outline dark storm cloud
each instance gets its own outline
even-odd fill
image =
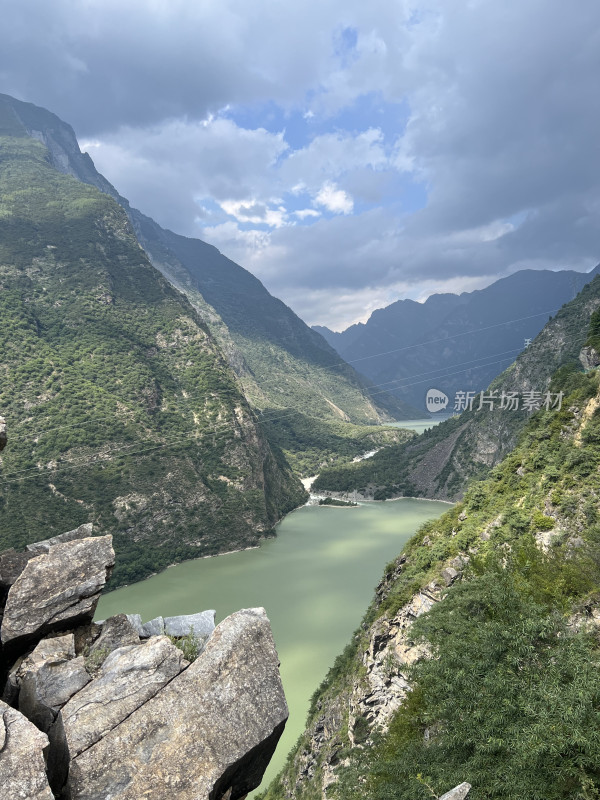
[[[283,14],[273,3],[257,1],[251,9],[242,0],[203,4],[186,0],[129,0],[120,3],[113,0],[3,0],[0,37],[0,90],[50,108],[73,124],[78,134],[86,136],[117,128],[120,124],[145,125],[184,115],[199,118],[226,104],[271,99],[286,101],[298,99],[330,55],[329,41],[316,38],[310,50],[302,46],[303,35],[311,31],[305,13],[289,4]],[[293,37],[284,33],[290,27],[300,41],[295,48]],[[331,27],[333,14],[321,13]]]

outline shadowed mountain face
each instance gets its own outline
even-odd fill
[[[412,418],[416,411],[392,396],[379,392],[373,402],[369,396],[367,382],[340,358],[338,353],[317,333],[313,331],[288,307],[269,293],[256,277],[221,254],[216,248],[197,239],[190,239],[161,228],[156,222],[134,209],[95,168],[89,155],[81,153],[73,130],[57,117],[44,109],[0,95],[5,128],[37,139],[46,145],[55,168],[97,188],[113,197],[128,213],[139,241],[156,267],[176,286],[186,294],[215,335],[242,383],[246,396],[257,410],[291,409],[309,415],[364,424],[377,424],[384,418]]]
[[[483,289],[469,293],[432,295],[423,304],[404,299],[373,313],[367,323],[355,325],[339,334],[323,328],[316,328],[338,352],[372,382],[425,411],[425,396],[429,388],[437,388],[452,397],[458,391],[481,391],[524,349],[526,341],[534,338],[563,304],[570,301],[600,271],[598,267],[588,274],[571,271],[524,270],[502,279]]]
[[[271,449],[217,343],[191,303],[154,268],[139,245],[124,211],[111,197],[55,169],[47,147],[31,138],[7,105],[0,102],[0,285],[2,373],[0,404],[13,444],[2,452],[0,498],[0,547],[18,547],[94,520],[103,532],[112,533],[122,563],[114,575],[115,583],[130,582],[179,560],[256,544],[284,514],[304,500],[305,493],[280,453]]]

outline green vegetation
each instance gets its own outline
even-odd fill
[[[327,793],[342,800],[409,800],[439,796],[464,780],[472,784],[472,800],[587,800],[600,797],[600,661],[598,610],[600,606],[600,392],[598,371],[585,374],[570,361],[555,374],[551,391],[569,390],[561,410],[539,411],[530,418],[515,450],[482,481],[472,484],[462,501],[437,520],[424,525],[399,557],[389,565],[362,624],[313,697],[305,733],[288,759],[287,767],[263,796],[269,800],[279,800],[291,784],[299,800],[318,798],[325,760],[336,766],[338,781]],[[389,657],[384,663],[390,680],[401,670],[411,689],[386,733],[359,728],[353,747],[348,730],[348,701],[357,692],[366,694],[364,658],[382,624],[403,610],[417,593],[437,585],[442,600],[413,624],[409,640],[426,646],[431,655],[408,667]],[[463,579],[447,590],[441,572],[459,559],[464,567]],[[311,736],[328,719],[328,741],[316,746]],[[299,778],[306,761],[314,763],[312,779]]]
[[[123,210],[108,196],[51,168],[45,147],[28,138],[0,137],[0,312],[2,316],[0,406],[9,426],[9,444],[1,456],[0,547],[23,546],[92,520],[98,532],[113,534],[118,559],[111,586],[138,580],[178,560],[249,546],[270,533],[277,520],[306,497],[280,451],[267,445],[229,367],[195,309],[151,265],[136,240]]]
[[[416,780],[420,773],[439,795],[465,780],[472,783],[474,798],[526,798],[545,800],[594,796],[585,793],[600,788],[600,661],[597,642],[589,633],[571,631],[560,611],[598,587],[598,566],[579,556],[569,582],[555,586],[557,558],[543,556],[534,546],[513,553],[508,564],[501,565],[499,559],[478,566],[465,581],[450,590],[445,601],[417,620],[412,629],[415,640],[428,644],[432,655],[408,670],[413,689],[380,745],[364,753],[355,752],[353,770],[346,773],[338,795],[349,800],[355,797],[413,799],[430,797],[426,787]],[[355,794],[356,780],[366,776],[368,789]]]
[[[85,668],[90,675],[96,676],[111,651],[108,647],[101,647],[90,651],[88,647],[84,652],[84,664]]]
[[[195,661],[200,652],[200,645],[193,631],[189,631],[191,632],[182,637],[168,636],[168,637],[172,644],[182,651],[185,659],[190,662]]]
[[[396,496],[421,496],[426,492],[412,481],[411,475],[415,460],[421,455],[425,454],[437,444],[456,431],[461,424],[462,418],[454,417],[446,422],[428,429],[417,438],[413,434],[402,443],[386,447],[366,461],[325,469],[321,472],[313,485],[315,491],[322,490],[344,492],[356,490],[362,493],[372,491],[375,500],[384,500]]]
[[[592,314],[590,322],[588,337],[585,343],[585,346],[593,347],[598,352],[600,352],[600,309]]]
[[[408,441],[416,435],[411,431],[390,427],[358,425],[341,421],[317,419],[288,408],[284,412],[269,408],[258,418],[270,442],[282,450],[290,464],[296,472],[304,477],[314,475],[327,465],[351,462],[353,458],[370,450]]]
[[[351,501],[347,501],[336,499],[331,497],[327,497],[319,500],[318,503],[321,506],[347,507],[357,507],[358,503]]]

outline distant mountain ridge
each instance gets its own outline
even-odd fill
[[[517,410],[501,409],[497,401],[493,409],[475,402],[473,408],[443,422],[407,444],[385,448],[366,463],[323,471],[313,485],[315,489],[342,492],[365,491],[379,499],[401,495],[414,495],[453,501],[460,499],[470,482],[484,478],[516,445],[531,414],[521,407]],[[554,379],[553,391],[567,394],[573,375],[583,369],[578,357],[585,344],[592,315],[600,306],[600,276],[596,275],[571,302],[567,303],[544,327],[528,348],[521,352],[513,363],[491,382],[488,392],[495,392],[498,399],[503,393],[548,392]]]
[[[481,391],[524,349],[526,340],[535,338],[547,321],[563,304],[572,300],[600,271],[600,265],[587,274],[573,271],[523,270],[501,279],[483,289],[461,294],[433,294],[423,303],[401,300],[373,312],[367,323],[354,325],[339,334],[323,327],[314,327],[342,356],[373,383],[425,411],[425,396],[428,388],[437,388],[452,397],[456,391]]]

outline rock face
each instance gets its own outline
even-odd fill
[[[111,536],[88,538],[60,543],[50,547],[49,551],[29,560],[9,590],[0,633],[3,648],[10,644],[12,649],[25,646],[34,639],[52,631],[61,630],[91,621],[101,592],[115,563]]]
[[[104,650],[104,656],[117,649],[131,645],[136,645],[140,643],[140,638],[137,632],[125,614],[119,614],[108,619],[103,623],[101,634],[93,644],[90,649],[90,653],[99,653]]]
[[[214,610],[179,617],[157,618],[144,625],[139,615],[118,614],[101,623],[91,622],[98,598],[114,562],[111,537],[91,537],[90,525],[33,545],[26,553],[0,552],[0,610],[1,626],[0,676],[0,798],[10,800],[180,800],[239,800],[259,784],[289,715],[278,671],[279,662],[264,609],[242,610],[214,627]],[[191,665],[179,645],[191,632],[204,648]]]
[[[58,723],[63,729],[71,759],[93,745],[153,696],[164,686],[183,670],[184,664],[183,653],[165,637],[154,637],[143,644],[126,646],[113,651],[104,661],[96,678],[73,697],[62,709]]]
[[[91,679],[85,667],[83,657],[75,658],[74,634],[41,641],[30,655],[22,663],[16,673],[16,684],[19,690],[18,699],[20,711],[42,731],[47,732],[54,721],[58,712],[71,697],[82,689]]]
[[[58,544],[91,537],[93,532],[93,525],[90,523],[86,523],[77,528],[49,539],[40,542],[32,543],[26,546],[27,551],[34,553],[36,555],[49,552],[51,548]]]
[[[0,701],[0,786],[2,790],[2,797],[10,800],[54,800],[46,775],[43,751],[49,739],[20,713]]]
[[[587,370],[594,369],[600,365],[600,355],[592,346],[586,346],[580,351],[579,360],[586,371]]]
[[[440,797],[439,800],[465,800],[471,788],[472,788],[470,784],[466,782],[462,783]]]
[[[2,451],[6,445],[7,441],[6,423],[4,418],[0,416],[0,451]]]
[[[232,614],[216,628],[201,656],[155,696],[97,743],[76,757],[71,765],[69,788],[71,800],[138,800],[143,797],[149,800],[197,800],[201,798],[240,798],[257,786],[283,729],[288,713],[278,673],[278,660],[267,617],[262,609],[249,609]]]

